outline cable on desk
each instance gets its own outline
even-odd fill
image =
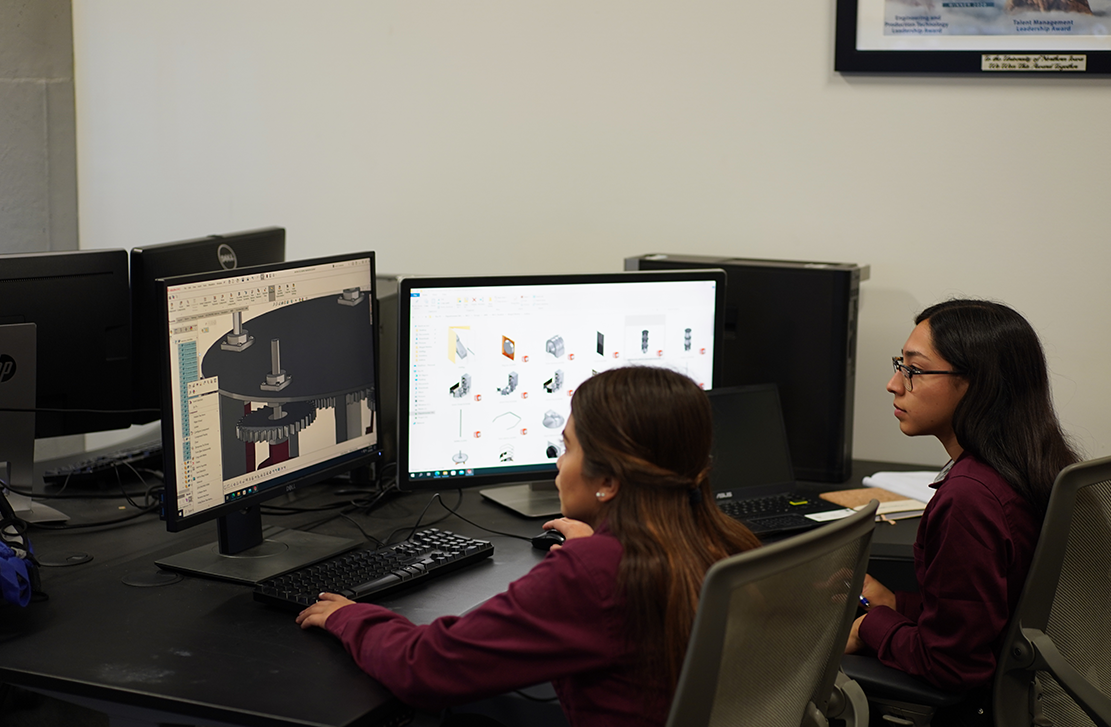
[[[104,521],[85,523],[31,523],[30,525],[33,529],[58,531],[65,530],[91,528],[105,526],[118,525],[133,520],[149,513],[156,512],[160,509],[161,503],[156,503],[137,512],[122,517]]]
[[[439,501],[440,505],[451,514],[468,523],[484,531],[498,535],[529,541],[532,537],[499,531],[483,526],[462,515],[455,509],[446,505],[443,500],[440,493],[436,492],[418,519],[417,523],[412,529],[413,533],[420,525],[420,521],[433,502]],[[458,508],[462,500],[462,490],[458,489],[459,500],[454,508]],[[445,517],[428,524],[434,524],[440,522],[448,516]]]
[[[118,467],[114,469],[119,487],[123,496],[128,503],[134,507],[138,508],[143,507],[148,507],[152,504],[156,505],[160,504],[159,499],[152,498],[152,493],[164,486],[162,485],[147,485],[147,483],[138,470],[129,462],[122,463],[137,477],[142,485],[147,488],[144,500],[145,504],[141,506],[134,502],[129,494],[127,493]],[[153,499],[153,503],[149,502]]]
[[[156,484],[141,492],[137,491],[120,493],[114,491],[106,492],[90,492],[86,493],[76,492],[64,493],[60,492],[48,493],[36,493],[32,491],[14,486],[5,486],[10,492],[32,498],[37,501],[42,500],[77,500],[86,499],[90,500],[109,499],[118,499],[122,497],[145,497],[149,493],[162,488],[162,484]]]
[[[0,412],[25,413],[54,413],[65,414],[70,413],[93,414],[118,414],[122,415],[127,414],[162,414],[162,410],[157,408],[123,409],[101,409],[79,408],[56,408],[38,407],[30,408],[0,407]]]
[[[368,541],[375,543],[378,548],[385,543],[367,532],[350,514],[357,511],[371,512],[385,497],[401,492],[396,487],[396,481],[391,485],[375,493],[373,498],[368,501],[364,500],[349,500],[311,507],[297,507],[266,505],[261,506],[261,511],[266,514],[277,516],[291,515],[309,512],[322,512],[339,509],[341,510],[329,516],[315,521],[299,525],[298,529],[308,531],[339,518],[343,518],[352,524],[363,536]]]
[[[103,521],[87,523],[28,523],[13,515],[14,522],[12,527],[32,528],[40,530],[54,530],[54,531],[89,528],[121,524],[158,510],[161,506],[160,500],[153,497],[153,493],[164,485],[155,484],[148,487],[144,494],[144,501],[151,501],[150,505],[138,505],[125,490],[121,480],[120,484],[123,495],[131,506],[138,508],[139,512],[129,514],[122,517]],[[4,481],[0,479],[0,486],[9,489],[18,494],[25,494],[12,488]],[[76,498],[77,496],[66,496]]]
[[[6,488],[14,493],[38,500],[59,499],[114,499],[122,496],[130,504],[135,507],[146,507],[147,505],[140,506],[131,499],[136,496],[142,495],[145,500],[151,500],[153,494],[163,487],[161,483],[150,485],[143,476],[143,471],[159,480],[163,477],[161,472],[145,468],[137,468],[128,461],[121,464],[127,467],[146,489],[141,492],[128,492],[123,483],[118,467],[112,468],[116,475],[116,481],[120,489],[120,494],[113,493],[91,492],[65,493],[73,473],[67,475],[61,486],[55,493],[37,493],[33,491],[5,484]]]
[[[387,495],[401,492],[396,486],[396,477],[383,485],[381,476],[374,481],[378,486],[374,489],[337,490],[336,495],[355,494],[373,496],[372,500],[368,503],[359,499],[341,501],[319,506],[307,507],[297,507],[267,504],[261,506],[261,511],[266,514],[275,515],[287,515],[308,512],[325,511],[343,507],[349,507],[353,509],[363,509],[370,511]],[[314,525],[318,525],[335,518],[329,518],[328,520],[320,521]],[[334,481],[342,478],[333,478],[328,481]]]
[[[301,507],[266,504],[260,506],[263,513],[278,516],[297,514],[309,512],[321,512],[343,508],[348,508],[347,511],[362,509],[371,510],[386,496],[398,491],[394,487],[376,493],[374,498],[368,503],[362,500],[346,500],[334,502],[325,505]],[[334,517],[315,523],[318,525],[335,518]],[[360,492],[357,494],[373,494]]]

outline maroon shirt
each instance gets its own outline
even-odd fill
[[[570,540],[507,589],[464,616],[444,616],[427,625],[418,625],[383,607],[363,603],[337,610],[327,620],[326,629],[340,638],[359,666],[403,701],[421,709],[436,710],[552,680],[571,727],[664,725],[669,705],[658,685],[646,685],[637,672],[636,654],[623,637],[624,607],[615,590],[622,548],[613,536],[602,530],[591,537]]]
[[[859,635],[884,664],[919,677],[945,690],[962,691],[990,684],[1009,619],[1016,605],[1031,563],[1042,523],[1030,507],[992,468],[966,453],[957,459],[924,511],[913,549],[919,593],[896,592],[896,609],[874,607],[860,624]]]

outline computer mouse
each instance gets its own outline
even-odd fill
[[[530,539],[533,547],[539,549],[546,551],[550,549],[552,545],[560,545],[564,543],[567,538],[557,530],[553,529],[548,529]]]

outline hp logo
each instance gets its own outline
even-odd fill
[[[220,244],[217,251],[218,260],[222,268],[226,270],[231,270],[237,268],[237,256],[233,249],[228,244]]]
[[[0,354],[0,383],[8,382],[15,374],[17,369],[16,360],[7,354]]]

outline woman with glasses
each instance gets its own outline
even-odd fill
[[[1006,626],[1025,582],[1054,480],[1061,469],[1078,460],[1060,427],[1052,405],[1046,361],[1036,334],[1024,318],[1006,305],[980,300],[950,300],[922,311],[899,357],[893,358],[894,373],[886,388],[894,397],[894,414],[904,435],[931,435],[938,439],[951,459],[935,481],[936,492],[923,513],[914,548],[918,593],[895,593],[867,576],[863,596],[867,612],[855,621],[845,653],[874,650],[880,661],[950,691],[963,692],[990,684]]]

